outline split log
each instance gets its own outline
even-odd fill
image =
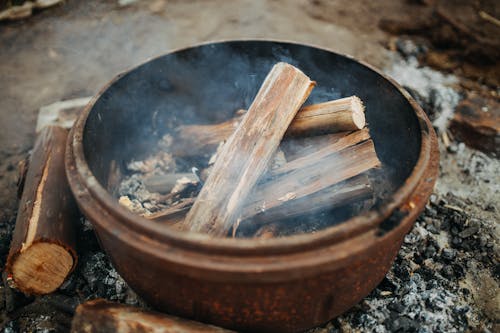
[[[360,99],[356,96],[344,98],[303,107],[293,120],[292,125],[287,133],[292,136],[297,135],[307,135],[319,133],[329,133],[345,131],[350,131],[362,129],[365,125],[364,107]]]
[[[194,183],[194,184],[199,182],[198,177],[192,173],[171,173],[173,174],[156,175],[148,177],[144,180],[144,184],[146,188],[149,192],[154,192],[164,194],[169,193],[178,185],[182,186],[184,184]]]
[[[310,215],[330,209],[341,207],[353,203],[359,202],[373,196],[373,190],[368,175],[362,174],[314,193],[308,196],[298,199],[289,201],[278,206],[273,209],[269,209],[262,213],[256,215],[251,218],[252,225],[263,225],[254,233],[254,238],[265,239],[274,237],[279,233],[280,227],[279,222],[289,218],[292,218],[304,215]]]
[[[352,132],[338,132],[338,133],[319,135],[307,137],[290,138],[282,141],[281,148],[285,155],[286,160],[290,161],[302,156],[312,153],[327,146],[335,144],[339,140]]]
[[[355,96],[349,97],[317,104],[301,107],[284,135],[289,136],[315,135],[343,131],[350,131],[362,129],[365,125],[364,107],[360,99]],[[179,127],[176,131],[175,136],[175,143],[173,154],[177,156],[188,156],[199,155],[214,151],[219,144],[224,141],[234,132],[243,117],[237,117],[221,123],[213,125],[187,125]]]
[[[315,163],[322,163],[323,159],[327,156],[367,140],[370,139],[369,131],[365,127],[365,129],[353,132],[340,138],[333,143],[320,148],[316,148],[316,150],[310,154],[308,150],[296,153],[295,159],[276,169],[270,171],[270,175],[274,177]]]
[[[252,104],[236,129],[223,147],[205,184],[201,190],[193,206],[186,216],[185,225],[191,231],[202,232],[216,236],[225,235],[241,214],[241,208],[247,196],[268,165],[282,138],[300,107],[307,98],[315,84],[306,75],[296,68],[286,63],[277,63],[266,78]]]
[[[225,333],[234,332],[222,328],[155,312],[145,310],[130,306],[110,302],[100,299],[96,299],[82,304],[77,307],[75,316],[72,321],[71,333],[123,333],[127,332],[144,333],[183,332],[190,333]]]
[[[59,127],[49,126],[42,131],[36,141],[27,173],[25,183],[6,267],[7,272],[13,283],[18,289],[27,294],[44,294],[52,292],[60,286],[76,264],[77,258],[75,250],[75,229],[74,224],[78,218],[78,211],[67,182],[64,166],[64,154],[67,135],[67,131]]]
[[[241,220],[245,220],[260,213],[269,212],[281,206],[286,202],[293,201],[310,196],[326,189],[331,186],[360,174],[371,169],[379,166],[380,162],[377,157],[372,140],[369,140],[362,143],[355,145],[336,153],[321,155],[319,160],[313,162],[303,159],[304,165],[297,165],[287,173],[282,173],[272,181],[269,181],[257,187],[252,197],[248,200]],[[300,212],[304,208],[298,206],[293,208]]]
[[[338,207],[364,199],[371,195],[372,189],[370,184],[365,176],[356,176],[368,170],[379,166],[380,162],[377,158],[373,142],[369,140],[361,143],[354,141],[353,145],[340,151],[335,150],[339,147],[332,147],[329,153],[324,152],[311,154],[309,158],[300,158],[301,164],[291,161],[294,167],[283,166],[283,172],[278,172],[276,176],[265,182],[257,185],[251,197],[245,204],[241,219],[245,222],[251,220],[251,223],[265,224],[277,220],[298,216],[308,212],[312,213],[331,208]],[[190,199],[186,199],[182,205],[176,205],[146,218],[173,226],[178,230],[182,229],[182,216],[186,211]]]

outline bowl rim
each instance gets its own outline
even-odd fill
[[[153,57],[118,74],[96,94],[80,113],[70,133],[67,144],[66,163],[66,170],[71,188],[79,204],[96,205],[106,210],[106,214],[112,215],[124,226],[153,240],[164,242],[187,249],[209,253],[227,254],[231,256],[298,252],[344,241],[376,228],[396,210],[404,205],[422,179],[431,158],[431,141],[429,134],[433,129],[425,113],[407,91],[400,86],[397,82],[374,67],[349,55],[336,52],[324,47],[290,41],[270,39],[231,39],[229,40],[210,41],[176,49],[161,55]],[[370,209],[339,224],[316,232],[269,239],[215,238],[205,234],[177,231],[133,213],[121,206],[118,202],[100,183],[92,173],[86,161],[83,146],[83,135],[87,119],[95,104],[108,88],[127,74],[149,62],[171,54],[207,45],[231,43],[256,42],[282,43],[312,48],[332,53],[338,56],[344,57],[357,63],[385,79],[402,94],[414,111],[418,121],[421,134],[420,150],[418,159],[410,174],[404,182],[380,207]],[[108,229],[102,219],[96,219],[91,223],[97,223],[100,227]]]

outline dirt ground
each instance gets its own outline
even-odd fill
[[[91,96],[118,73],[147,59],[180,48],[207,41],[231,39],[261,38],[293,41],[322,46],[342,53],[346,53],[380,68],[390,68],[395,57],[387,47],[392,37],[379,28],[380,18],[407,18],[418,17],[425,7],[414,1],[384,0],[375,1],[347,0],[330,1],[310,0],[287,1],[283,0],[256,1],[252,0],[228,1],[222,0],[200,1],[137,1],[127,6],[120,6],[117,1],[84,1],[68,0],[64,4],[42,11],[23,21],[0,23],[0,230],[0,265],[4,263],[17,210],[16,183],[18,161],[24,158],[33,145],[36,119],[39,108],[57,101],[70,98]],[[463,177],[455,174],[457,166],[448,155],[448,149],[443,148],[445,172],[439,197],[445,196],[449,190],[460,193]],[[498,302],[489,300],[491,293],[486,293],[479,302],[471,303],[471,307],[479,307],[478,313],[487,312],[486,332],[498,316]],[[482,205],[487,206],[488,202],[480,202],[471,208],[472,214],[481,209],[477,215],[494,224],[498,210],[498,189],[482,183],[493,194],[493,209],[482,215]],[[481,271],[488,276],[481,282],[498,291],[498,280]],[[461,284],[467,284],[478,276],[473,274],[471,278]],[[485,157],[487,162],[496,163],[497,159]],[[472,154],[468,148],[459,147],[467,154]],[[491,166],[486,172],[496,173]]]

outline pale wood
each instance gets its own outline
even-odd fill
[[[361,129],[365,126],[364,106],[359,98],[355,96],[349,97],[317,104],[302,107],[297,113],[285,134],[287,136],[295,136],[314,135],[344,131],[349,131]],[[175,133],[175,145],[173,148],[173,154],[177,156],[187,156],[200,155],[213,152],[218,145],[226,140],[235,130],[242,118],[243,117],[237,117],[218,124],[210,125],[190,125],[180,126]]]
[[[252,104],[236,129],[223,147],[206,182],[191,209],[186,216],[185,225],[191,231],[206,233],[215,236],[225,235],[241,214],[241,207],[247,196],[267,166],[274,153],[278,147],[284,134],[300,107],[307,98],[314,86],[314,82],[298,69],[286,63],[277,63],[266,78]]]
[[[38,293],[44,293],[52,291],[58,288],[64,281],[72,269],[74,262],[72,255],[68,252],[66,248],[57,244],[45,242],[38,242],[29,246],[12,264],[12,274],[15,279],[15,284],[21,284],[25,288],[27,287]]]
[[[163,194],[170,193],[174,188],[178,182],[191,183],[198,183],[198,178],[192,173],[170,173],[172,174],[157,175],[151,176],[147,178],[143,182],[146,188],[150,192],[155,192]]]
[[[351,133],[353,133],[349,131],[306,137],[300,137],[288,138],[283,140],[280,147],[284,153],[287,160],[289,161],[316,151],[327,146],[334,144],[341,138]]]
[[[289,135],[298,135],[309,134],[312,129],[316,132],[326,132],[330,133],[334,132],[358,130],[363,128],[365,124],[364,106],[359,98],[354,96],[303,107],[294,119],[293,124],[289,130]]]
[[[234,332],[222,328],[189,320],[184,319],[161,313],[146,310],[121,304],[109,302],[101,299],[96,299],[82,304],[77,307],[75,315],[72,322],[71,333],[129,333],[133,332],[138,333],[162,333],[169,332],[176,333],[180,332],[191,333],[227,333]]]
[[[341,151],[321,157],[320,162],[315,162],[306,161],[303,166],[300,166],[287,173],[282,174],[274,180],[260,185],[252,196],[245,204],[245,208],[242,220],[247,219],[254,215],[268,211],[282,205],[288,201],[304,198],[371,169],[380,166],[380,161],[378,160],[372,140],[368,140],[359,144],[349,147]]]
[[[274,170],[269,171],[271,176],[277,176],[312,164],[321,163],[321,161],[329,155],[337,152],[367,140],[371,137],[367,128],[353,132],[340,138],[331,144],[316,148],[314,152],[309,153],[309,151],[303,151],[295,156],[295,159]]]
[[[370,195],[372,191],[369,181],[363,176],[356,176],[372,168],[380,166],[380,162],[377,157],[372,140],[368,140],[359,144],[355,144],[340,151],[334,149],[328,154],[311,153],[310,159],[301,157],[302,164],[297,164],[294,160],[289,163],[293,163],[293,167],[287,167],[287,163],[282,167],[287,172],[281,172],[266,182],[258,184],[251,196],[245,204],[241,218],[243,222],[250,220],[254,223],[265,224],[280,219],[292,217],[307,213],[340,206],[361,200]],[[178,230],[182,230],[182,217],[192,199],[187,199],[180,205],[175,205],[146,218],[172,226]]]
[[[281,228],[286,228],[286,226],[280,226],[277,222],[290,218],[317,213],[325,210],[344,206],[348,204],[359,202],[373,196],[373,191],[370,180],[365,174],[361,174],[338,184],[333,185],[303,198],[291,200],[282,204],[274,209],[269,209],[262,213],[252,217],[251,223],[264,225],[255,232],[254,237],[264,239],[275,237],[279,232]]]
[[[42,130],[36,141],[27,172],[14,232],[6,265],[6,269],[13,285],[26,294],[44,294],[52,292],[59,287],[76,264],[77,257],[75,250],[75,224],[78,219],[78,211],[67,182],[64,165],[64,157],[67,135],[67,130],[54,126],[48,126]]]

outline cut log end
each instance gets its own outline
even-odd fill
[[[67,249],[60,245],[54,243],[42,242],[37,242],[32,244],[26,249],[22,251],[17,255],[12,264],[12,276],[18,289],[29,294],[46,294],[54,291],[62,284],[72,269],[74,264],[74,260],[72,255]]]
[[[352,121],[356,129],[361,129],[365,127],[366,123],[364,113],[353,112],[352,115]]]
[[[364,114],[365,110],[363,103],[359,97],[355,96],[350,96],[352,97],[349,97],[351,104],[351,108],[354,113],[363,114]]]

